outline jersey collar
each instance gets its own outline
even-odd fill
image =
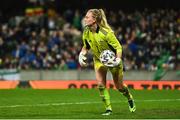
[[[97,25],[96,33],[98,33],[100,29],[99,25],[98,27]]]

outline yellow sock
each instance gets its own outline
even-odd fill
[[[110,96],[108,90],[104,87],[99,87],[100,95],[105,106],[106,110],[112,110],[111,104],[110,101]]]
[[[133,99],[133,96],[132,95],[129,91],[128,87],[126,86],[124,86],[123,90],[118,90],[129,100]]]

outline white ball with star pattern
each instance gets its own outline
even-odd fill
[[[102,63],[106,66],[109,66],[107,65],[112,64],[112,61],[115,61],[116,57],[115,53],[113,51],[109,50],[106,50],[102,51],[100,55],[100,59],[101,63]]]

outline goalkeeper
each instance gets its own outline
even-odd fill
[[[101,9],[90,9],[86,14],[84,20],[85,26],[82,39],[83,39],[83,46],[81,51],[79,55],[79,62],[81,66],[87,66],[86,56],[87,52],[91,49],[93,56],[94,65],[96,77],[98,84],[98,88],[100,92],[100,96],[101,96],[105,106],[106,110],[102,115],[111,115],[112,111],[112,109],[110,101],[110,96],[108,91],[106,87],[106,74],[109,69],[112,74],[114,83],[117,89],[127,98],[130,112],[135,112],[136,109],[134,101],[132,96],[127,87],[123,82],[123,67],[121,58],[122,54],[122,47],[115,36],[114,33],[111,28],[108,24],[103,10]],[[103,50],[110,50],[114,51],[116,55],[116,59],[112,62],[106,66],[101,63],[99,59],[100,55]]]

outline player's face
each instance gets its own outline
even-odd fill
[[[91,26],[95,24],[95,19],[93,17],[92,12],[87,12],[86,17],[85,15],[84,21],[86,26]]]

